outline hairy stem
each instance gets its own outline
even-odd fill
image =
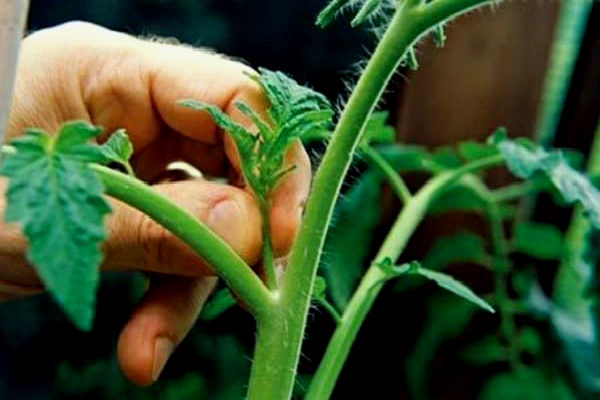
[[[192,215],[166,198],[157,193],[141,181],[103,166],[97,165],[91,167],[98,173],[105,187],[107,194],[118,199],[143,212],[167,229],[188,245],[208,263],[214,268],[218,275],[222,277],[228,285],[245,303],[252,313],[258,317],[268,312],[274,302],[273,297],[268,291],[262,282],[250,267],[219,237]]]
[[[359,80],[341,116],[314,180],[313,188],[308,200],[303,224],[290,254],[289,263],[280,288],[281,296],[277,316],[282,319],[277,323],[258,320],[258,337],[248,392],[248,399],[288,400],[291,395],[315,279],[328,225],[345,175],[348,170],[365,126],[382,94],[409,47],[430,29],[459,13],[489,1],[483,0],[436,0],[432,5],[439,3],[441,7],[430,8],[421,5],[409,6],[399,2],[395,14]],[[276,345],[272,349],[269,344]]]
[[[0,0],[0,144],[4,143],[5,130],[10,107],[16,71],[19,49],[25,26],[29,1],[25,0]]]

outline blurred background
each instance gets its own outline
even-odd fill
[[[139,389],[125,381],[118,368],[115,356],[117,335],[134,304],[143,294],[143,278],[134,274],[105,275],[100,291],[94,331],[87,334],[76,331],[48,295],[0,305],[0,399],[178,399],[242,399],[247,381],[254,337],[254,321],[236,306],[210,322],[201,320],[174,354],[157,385]],[[484,140],[500,124],[514,134],[534,137],[561,1],[507,1],[495,7],[474,12],[449,24],[447,46],[438,50],[427,40],[416,48],[421,66],[418,71],[401,70],[391,85],[380,108],[388,110],[399,140],[431,147],[450,144],[468,138]],[[379,298],[358,337],[333,398],[418,399],[573,399],[568,373],[556,380],[547,380],[554,370],[563,372],[565,361],[558,355],[541,356],[548,366],[525,380],[512,381],[507,362],[481,362],[494,347],[480,341],[498,331],[499,316],[474,313],[466,303],[442,295],[430,286],[404,287],[389,285]],[[374,34],[368,29],[351,30],[347,20],[341,17],[326,32],[315,27],[313,20],[326,1],[234,0],[32,0],[28,28],[34,31],[72,20],[84,20],[131,34],[168,36],[246,60],[250,65],[285,71],[327,95],[332,101],[342,101],[359,65],[373,48]],[[597,3],[581,29],[581,49],[574,67],[574,76],[564,91],[566,106],[558,110],[555,145],[574,147],[585,154],[589,149],[598,118],[600,87],[600,11]],[[334,326],[327,315],[314,308],[310,316],[297,390],[300,395],[304,382],[315,369]],[[460,214],[431,218],[412,241],[406,259],[420,258],[436,236],[449,234],[464,226],[482,230],[482,221],[473,216]],[[452,270],[478,292],[488,292],[493,285],[492,275],[468,263],[457,263]],[[530,319],[522,323],[532,327],[529,337],[531,358],[552,347],[552,337],[540,334],[548,328],[547,322]],[[565,228],[570,214],[541,201],[536,217]],[[381,221],[377,232],[385,232],[399,206],[388,196],[383,196]],[[556,265],[541,265],[540,282],[550,282]],[[351,172],[349,181],[356,180],[362,171],[359,164]],[[491,179],[503,182],[507,177],[500,173]],[[321,146],[312,148],[316,163]]]

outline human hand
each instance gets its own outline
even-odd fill
[[[25,39],[22,46],[12,107],[9,117],[8,136],[15,137],[28,127],[39,127],[53,133],[63,121],[82,119],[104,127],[103,141],[117,128],[126,128],[135,150],[132,163],[138,177],[153,183],[172,161],[183,160],[209,175],[229,177],[232,184],[224,185],[200,180],[158,184],[155,189],[197,216],[226,241],[250,264],[255,264],[261,256],[261,220],[257,202],[249,191],[241,187],[239,163],[233,141],[221,134],[209,117],[177,105],[178,99],[191,98],[217,105],[243,125],[248,123],[232,104],[240,100],[261,111],[268,105],[257,84],[247,77],[248,67],[218,55],[186,47],[142,40],[85,23],[70,23],[38,32]],[[145,297],[137,307],[120,335],[118,357],[125,375],[137,384],[150,384],[156,379],[174,348],[190,329],[214,284],[210,268],[185,245],[141,213],[115,200],[114,211],[107,221],[108,232],[103,269],[132,269],[161,274],[161,278],[153,280]],[[298,167],[280,182],[273,195],[270,220],[274,250],[281,256],[288,251],[300,223],[302,208],[310,186],[310,162],[300,143],[294,143],[287,155],[287,162]],[[41,284],[25,260],[26,243],[14,225],[0,226],[0,299],[16,298],[41,291]]]

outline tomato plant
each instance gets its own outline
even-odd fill
[[[387,123],[387,113],[374,111],[393,74],[402,65],[418,69],[414,45],[430,33],[439,47],[446,41],[444,25],[455,16],[494,2],[487,0],[368,0],[364,1],[332,0],[319,15],[316,23],[323,28],[346,9],[355,11],[351,24],[356,27],[376,17],[385,19],[385,30],[340,114],[336,116],[328,99],[283,73],[260,68],[255,78],[271,104],[265,116],[241,102],[234,105],[257,128],[252,131],[238,124],[214,106],[183,98],[179,105],[207,114],[236,142],[244,178],[258,200],[262,211],[264,280],[222,240],[192,216],[136,178],[128,161],[133,149],[124,131],[115,132],[103,146],[88,143],[102,132],[99,128],[77,121],[65,123],[54,136],[33,128],[6,146],[0,172],[9,179],[5,220],[19,223],[29,241],[28,258],[53,296],[80,329],[91,329],[101,254],[99,245],[106,235],[101,221],[110,210],[102,194],[110,195],[144,212],[173,233],[212,265],[229,289],[214,296],[213,314],[235,303],[228,291],[240,298],[257,323],[257,336],[247,399],[286,400],[292,395],[309,309],[313,301],[329,312],[337,325],[321,361],[305,392],[306,400],[329,399],[358,332],[385,283],[414,278],[429,281],[490,313],[499,313],[501,333],[496,358],[509,362],[513,374],[499,379],[498,386],[517,376],[544,380],[522,362],[525,330],[516,325],[517,310],[507,283],[514,268],[511,255],[518,252],[539,259],[561,260],[554,299],[524,289],[518,296],[537,296],[537,304],[559,332],[570,329],[573,321],[582,331],[566,343],[574,369],[581,368],[574,360],[582,348],[594,351],[595,301],[585,297],[586,287],[593,281],[594,243],[600,223],[600,194],[593,179],[600,165],[600,143],[595,144],[585,172],[580,169],[569,152],[546,148],[531,140],[512,137],[501,127],[484,143],[470,141],[458,144],[445,155],[394,142],[394,131]],[[316,172],[301,228],[281,278],[276,275],[269,232],[269,194],[287,172],[283,160],[286,149],[295,140],[327,142],[326,151]],[[423,260],[400,260],[410,239],[427,214],[462,208],[485,216],[490,244],[474,234],[464,233],[438,241]],[[554,227],[514,217],[515,202],[538,193],[548,193],[561,202],[575,208],[575,214],[566,238]],[[386,182],[403,205],[376,254],[368,261],[369,236],[376,221],[381,185]],[[480,295],[440,269],[464,258],[494,270],[493,293]],[[356,155],[368,166],[361,180],[339,201],[343,180]],[[484,178],[486,170],[505,167],[519,182],[491,189]],[[416,190],[405,183],[404,174],[417,171],[429,178]],[[336,201],[340,203],[338,224],[330,227]],[[589,362],[587,377],[599,371],[597,362]],[[591,392],[597,391],[597,381],[583,384]],[[540,130],[545,138],[549,122],[542,120]],[[365,240],[348,249],[354,235]],[[557,107],[550,101],[549,120]],[[324,246],[331,255],[322,260]]]

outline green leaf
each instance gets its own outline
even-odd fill
[[[481,237],[469,232],[460,232],[451,236],[438,239],[432,246],[421,263],[428,269],[439,270],[451,264],[458,263],[471,262],[481,264],[486,264],[489,259],[485,249],[485,245]]]
[[[480,212],[485,210],[486,204],[479,197],[474,195],[471,189],[461,186],[456,186],[445,192],[444,195],[434,200],[430,207],[430,212],[433,214],[438,214],[451,211]]]
[[[129,169],[129,160],[133,154],[133,146],[124,129],[114,132],[104,144],[100,146],[100,151],[107,161],[117,163]]]
[[[465,332],[473,316],[476,309],[468,303],[457,297],[444,292],[425,299],[427,307],[425,324],[419,334],[411,355],[407,358],[405,370],[407,375],[407,382],[411,391],[411,399],[419,400],[432,398],[431,393],[431,375],[429,371],[434,360],[436,353],[444,343],[457,337]]]
[[[433,281],[439,286],[467,300],[489,312],[494,313],[494,309],[484,300],[478,296],[470,289],[465,285],[449,275],[436,271],[424,268],[417,262],[411,262],[411,263],[390,267],[383,263],[379,266],[391,277],[389,278],[405,274],[419,275],[429,280]]]
[[[321,277],[322,276],[317,276],[315,279],[314,287],[313,292],[313,297],[316,299],[324,299],[325,297],[325,293],[327,289],[327,284],[325,278]]]
[[[344,309],[363,272],[372,243],[374,231],[378,224],[381,216],[380,212],[381,190],[382,177],[374,171],[367,171],[356,184],[349,189],[336,207],[333,224],[327,235],[322,264],[322,268],[332,300],[339,309]]]
[[[396,133],[395,129],[391,126],[387,124],[387,121],[390,113],[386,111],[379,111],[372,114],[366,125],[362,138],[363,144],[370,144],[373,142],[384,144],[390,144],[394,142]]]
[[[587,215],[596,227],[600,227],[600,192],[585,175],[572,168],[560,151],[553,151],[549,152],[537,146],[533,147],[527,142],[518,142],[495,135],[490,141],[496,144],[506,161],[509,170],[516,176],[523,179],[531,178],[536,172],[541,172],[547,175],[554,186],[569,203],[577,202],[581,203]]]
[[[516,225],[513,240],[513,245],[515,250],[536,258],[549,260],[554,259],[560,259],[563,254],[563,236],[561,231],[556,227],[551,225],[531,222],[523,222]]]
[[[460,355],[463,360],[470,364],[480,366],[506,360],[506,347],[501,343],[498,334],[494,335],[489,335],[469,345],[460,352]]]
[[[543,370],[529,367],[510,372],[496,375],[486,382],[479,396],[479,400],[514,400],[518,399],[541,400],[574,400],[577,398],[562,378],[556,376],[552,376]]]
[[[100,179],[88,166],[87,162],[97,161],[99,151],[86,141],[100,133],[99,129],[82,122],[72,122],[63,125],[56,136],[51,138],[39,130],[30,130],[23,136],[10,142],[17,152],[6,155],[0,169],[0,173],[10,179],[6,195],[8,204],[5,213],[6,222],[18,222],[29,242],[27,257],[50,292],[77,326],[84,330],[90,329],[93,321],[95,296],[98,283],[98,268],[102,259],[100,244],[106,235],[102,220],[111,209],[102,196],[103,188]]]
[[[304,136],[327,131],[330,127],[333,114],[330,103],[324,96],[311,89],[300,85],[285,74],[264,69],[259,69],[260,75],[251,77],[259,84],[270,102],[270,106],[267,111],[268,121],[262,118],[259,112],[240,102],[236,103],[236,107],[257,127],[259,133],[255,134],[248,129],[234,121],[216,106],[191,100],[181,100],[179,104],[196,110],[208,112],[217,125],[229,133],[236,144],[240,156],[243,173],[249,185],[259,197],[266,198],[279,179],[292,169],[283,165],[285,151],[293,141]]]
[[[424,162],[430,157],[427,152],[423,147],[403,144],[399,143],[395,143],[390,145],[378,146],[377,150],[386,161],[397,171],[407,172],[412,171],[416,172],[421,171],[429,171]]]
[[[466,161],[475,161],[484,158],[492,156],[498,154],[498,151],[496,147],[488,144],[472,141],[469,141],[458,144],[458,151],[461,156]]]
[[[449,146],[442,146],[435,149],[431,156],[431,160],[436,163],[443,167],[448,168],[456,168],[461,166],[462,162],[461,160],[453,148]]]

